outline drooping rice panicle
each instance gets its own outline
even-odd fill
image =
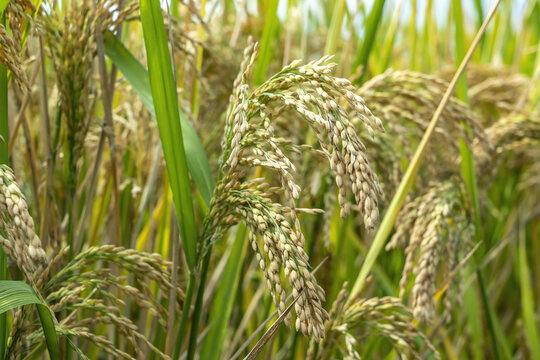
[[[251,44],[246,50],[241,72],[235,82],[234,94],[231,98],[222,145],[223,149],[220,164],[219,176],[203,236],[208,243],[219,237],[227,227],[243,220],[251,230],[250,242],[273,296],[276,305],[281,312],[285,309],[285,295],[280,278],[280,267],[293,288],[293,297],[301,296],[294,306],[297,315],[296,328],[318,340],[324,335],[324,321],[328,315],[322,306],[324,292],[309,271],[308,258],[304,249],[305,242],[298,217],[299,212],[315,213],[314,211],[297,209],[296,203],[301,191],[295,180],[296,167],[287,155],[287,142],[278,137],[277,131],[273,124],[274,119],[287,113],[293,114],[296,119],[306,121],[313,130],[319,142],[321,154],[328,159],[338,187],[342,217],[348,214],[350,206],[347,200],[347,183],[351,184],[353,195],[360,208],[366,228],[373,229],[378,218],[378,198],[382,192],[375,173],[371,169],[365,153],[366,148],[359,139],[349,117],[357,116],[371,134],[376,129],[383,130],[382,122],[372,114],[348,80],[332,77],[331,72],[335,66],[328,56],[301,66],[301,61],[294,61],[253,91],[249,89],[248,80],[258,49],[257,44]],[[250,170],[258,167],[277,175],[278,189],[264,183],[244,182]],[[348,112],[339,104],[345,101],[352,110]],[[279,202],[281,197],[285,201],[286,207]]]
[[[0,165],[0,226],[6,237],[0,235],[0,241],[4,250],[8,256],[23,272],[27,279],[32,279],[37,269],[47,264],[47,258],[38,236],[35,232],[33,219],[29,213],[25,197],[18,186],[14,175],[11,169],[6,165]]]
[[[400,212],[396,221],[396,231],[385,249],[401,248],[405,250],[405,262],[400,283],[400,297],[405,297],[409,280],[414,274],[414,284],[410,295],[411,299],[411,305],[415,318],[422,322],[432,322],[436,315],[435,294],[437,287],[437,273],[442,263],[447,264],[442,269],[446,277],[452,272],[459,261],[459,253],[465,253],[470,246],[469,242],[471,238],[473,227],[470,216],[467,212],[462,187],[451,181],[434,184],[422,195],[407,203]]]

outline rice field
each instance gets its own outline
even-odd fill
[[[0,0],[0,356],[9,359],[288,359],[540,359],[540,0],[349,0]]]

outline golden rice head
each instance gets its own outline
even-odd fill
[[[430,323],[434,320],[436,313],[435,293],[440,282],[439,277],[446,279],[459,263],[460,257],[470,246],[470,241],[473,231],[471,216],[467,212],[462,188],[453,181],[447,181],[438,183],[433,183],[423,195],[414,198],[405,205],[398,215],[396,222],[396,231],[391,240],[386,246],[387,250],[398,248],[404,249],[406,258],[400,283],[400,297],[405,298],[409,280],[414,274],[414,282],[412,290],[409,296],[414,315],[421,322]],[[450,290],[446,292],[446,296],[451,296]],[[452,302],[448,301],[444,304],[451,306]]]
[[[429,354],[440,360],[440,355],[425,335],[414,324],[411,310],[404,306],[399,298],[389,297],[359,299],[344,311],[340,324],[333,326],[333,331],[342,335],[345,343],[345,355],[351,358],[359,358],[357,347],[358,339],[368,338],[372,336],[377,336],[385,338],[391,342],[399,357],[406,358],[422,359]],[[418,345],[418,339],[422,340],[424,346]]]
[[[371,169],[365,153],[366,149],[358,137],[349,117],[358,117],[368,132],[374,134],[375,129],[383,130],[381,121],[372,114],[348,80],[333,77],[331,73],[334,66],[329,57],[303,65],[298,60],[291,63],[255,90],[250,90],[248,81],[258,49],[257,43],[251,43],[246,50],[240,73],[235,82],[226,119],[226,128],[222,143],[223,148],[216,188],[205,226],[205,242],[212,242],[229,227],[243,220],[251,230],[250,241],[278,309],[282,312],[285,308],[285,293],[281,281],[281,270],[293,289],[293,296],[298,298],[295,307],[297,329],[317,340],[324,336],[324,322],[328,315],[322,306],[324,292],[310,272],[308,258],[304,249],[305,242],[298,217],[298,213],[316,214],[320,210],[296,208],[296,201],[303,191],[295,181],[296,167],[290,156],[303,151],[315,153],[329,161],[339,192],[339,200],[343,216],[347,215],[350,205],[347,200],[347,191],[349,183],[367,229],[373,229],[378,219],[377,199],[382,192],[375,173]],[[319,143],[319,148],[303,145],[295,145],[278,135],[274,122],[286,114],[294,121],[302,120],[312,128]],[[248,180],[254,169],[265,170],[275,176],[268,182],[259,179]],[[349,112],[337,103],[348,103]]]
[[[41,242],[34,229],[34,222],[28,211],[28,206],[25,198],[16,182],[15,176],[10,168],[6,165],[2,164],[0,167],[0,225],[6,237],[0,236],[0,241],[6,253],[11,261],[15,262],[25,275],[27,279],[31,279],[37,269],[47,263],[46,253],[42,247]]]
[[[358,92],[370,106],[384,121],[387,132],[369,143],[378,150],[369,153],[378,170],[391,180],[391,186],[396,187],[401,177],[401,166],[403,159],[410,159],[429,124],[430,120],[439,104],[448,85],[444,80],[432,76],[410,71],[394,71],[390,70],[364,83]],[[490,139],[486,134],[479,119],[466,104],[452,97],[443,111],[427,150],[425,160],[430,166],[425,166],[422,171],[427,173],[421,178],[447,178],[449,174],[458,174],[460,170],[459,165],[459,143],[457,139],[462,138],[471,148],[475,143],[487,153],[491,153],[492,149]],[[468,134],[468,129],[472,130],[472,139]]]
[[[31,14],[35,12],[35,7],[31,1],[27,0],[14,0],[9,1],[4,11],[11,34],[9,37],[6,27],[0,24],[0,63],[6,67],[13,75],[14,80],[18,87],[29,92],[30,86],[24,67],[22,55],[23,32],[33,24]]]

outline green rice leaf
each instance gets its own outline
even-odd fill
[[[193,203],[186,156],[179,114],[175,81],[173,76],[172,67],[160,2],[149,0],[140,0],[140,13],[148,62],[150,86],[152,93],[153,102],[168,173],[170,178],[170,184],[173,194],[173,198],[177,213],[186,261],[191,271],[195,270],[197,263],[197,247],[198,237],[194,214]]]
[[[277,14],[279,0],[267,0],[264,9],[265,18],[259,53],[258,60],[254,70],[253,77],[256,84],[261,84],[265,79],[271,60],[274,55],[272,47],[273,44],[277,38],[276,34],[279,27],[279,20]]]
[[[45,337],[49,354],[51,359],[60,359],[60,352],[53,318],[49,309],[38,297],[31,286],[22,281],[13,281],[5,280],[0,282],[0,315],[16,307],[32,304],[36,304],[37,309]]]
[[[41,302],[30,285],[22,281],[11,281],[5,280],[0,282],[0,315],[14,308],[25,305],[32,304],[43,304]]]
[[[346,4],[345,0],[337,0],[333,13],[331,22],[326,41],[324,53],[328,55],[335,54],[338,41],[341,37],[341,32],[342,28],[343,20],[345,16]]]
[[[531,353],[531,357],[535,359],[540,359],[540,337],[535,319],[535,305],[533,288],[531,282],[530,269],[527,260],[527,253],[525,239],[525,229],[522,228],[519,235],[519,246],[518,250],[519,264],[519,277],[521,293],[521,297],[522,313],[526,340]]]
[[[3,12],[5,8],[6,7],[10,0],[0,0],[0,12]]]
[[[155,119],[156,116],[148,72],[144,67],[131,53],[114,34],[108,31],[105,35],[105,51],[110,60],[114,63],[139,96],[143,103]],[[207,156],[199,138],[195,130],[186,118],[183,112],[179,110],[180,119],[182,130],[182,135],[187,161],[189,171],[206,204],[208,205],[212,196],[214,184]]]
[[[382,17],[385,0],[376,0],[367,19],[366,24],[366,34],[363,40],[361,48],[357,55],[353,64],[353,69],[352,73],[354,73],[359,66],[363,66],[361,75],[357,82],[361,84],[363,77],[367,70],[367,66],[369,58],[379,26]]]

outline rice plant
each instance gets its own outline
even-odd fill
[[[539,225],[540,173],[540,4],[539,0],[358,1],[198,0],[0,0],[0,357],[12,359],[300,359],[539,359],[540,351]]]

